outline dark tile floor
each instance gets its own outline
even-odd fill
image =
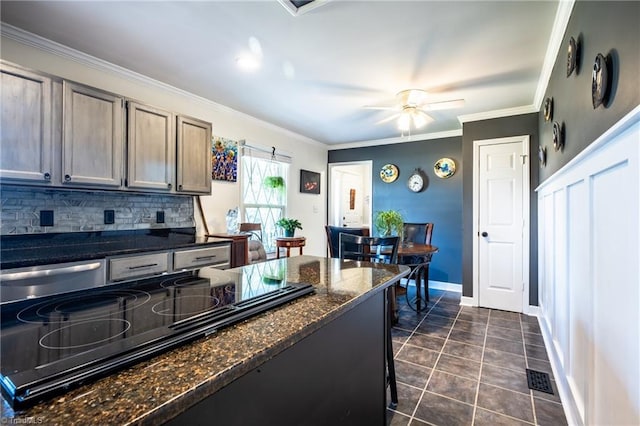
[[[537,318],[510,312],[481,308],[460,307],[460,293],[431,290],[427,311],[417,313],[408,306],[404,295],[398,295],[399,321],[394,327],[392,333],[398,387],[399,403],[395,410],[388,409],[388,425],[551,425],[555,426],[567,424],[544,345]],[[554,391],[553,395],[528,389],[526,368],[549,373]]]

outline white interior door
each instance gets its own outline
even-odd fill
[[[528,287],[528,251],[525,247],[525,234],[528,235],[528,195],[529,191],[528,172],[528,136],[518,138],[506,138],[489,141],[477,141],[474,150],[477,168],[474,178],[475,195],[477,202],[477,226],[476,265],[478,300],[479,306],[518,312],[523,312],[525,293]]]
[[[364,162],[329,164],[329,191],[329,225],[351,227],[369,226],[370,222],[371,176],[372,164],[369,160]]]

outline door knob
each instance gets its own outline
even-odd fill
[[[488,235],[488,233],[486,232],[482,232],[481,235],[483,237],[487,237]]]

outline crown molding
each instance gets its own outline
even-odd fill
[[[510,116],[520,115],[525,114],[537,112],[539,111],[539,107],[537,108],[533,105],[526,105],[524,106],[516,107],[498,110],[484,112],[459,116],[458,118],[461,124],[466,122],[470,122]]]
[[[253,121],[258,125],[302,140],[307,143],[318,146],[326,147],[326,145],[318,141],[236,110],[192,93],[109,62],[24,30],[6,23],[2,22],[0,26],[0,35],[24,45],[32,47],[45,52],[99,71],[104,72],[140,84],[197,102],[208,108],[218,112],[229,114]]]
[[[400,143],[438,139],[453,137],[462,136],[462,129],[457,129],[457,130],[437,132],[432,133],[416,134],[391,138],[374,140],[363,141],[328,145],[329,150],[357,148]]]
[[[540,75],[537,88],[534,97],[533,105],[538,112],[541,107],[558,53],[561,46],[575,4],[575,0],[560,0],[553,25],[547,50]]]

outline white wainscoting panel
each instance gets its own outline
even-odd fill
[[[569,423],[589,425],[640,425],[640,140],[640,106],[619,122],[538,188],[539,286],[540,316],[543,332]]]

